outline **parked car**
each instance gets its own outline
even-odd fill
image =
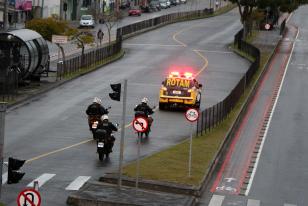
[[[165,1],[167,2],[167,7],[170,8],[171,7],[171,3],[170,0]]]
[[[153,0],[150,2],[150,6],[154,7],[152,8],[156,7],[156,10],[159,11],[161,10],[161,8],[159,0]]]
[[[179,4],[179,0],[170,0],[171,4],[171,5],[175,6]]]
[[[135,15],[140,16],[141,16],[141,12],[142,14],[140,7],[136,6],[131,7],[128,11],[128,15],[131,16]]]
[[[182,4],[186,4],[187,2],[187,0],[180,0],[181,5]]]
[[[164,9],[167,9],[169,7],[167,3],[167,0],[159,0],[160,4],[160,7]]]
[[[93,16],[91,15],[82,15],[80,19],[80,27],[90,27],[94,28],[95,26],[95,21]]]

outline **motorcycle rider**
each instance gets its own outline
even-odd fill
[[[149,115],[152,115],[154,112],[152,108],[148,105],[148,98],[144,97],[143,99],[142,97],[141,103],[134,108],[134,111],[139,111],[144,112],[145,116],[148,118],[149,128],[149,130],[153,121],[153,118]]]
[[[96,121],[100,119],[102,115],[107,114],[108,114],[108,110],[106,109],[102,106],[102,102],[100,98],[96,97],[93,99],[93,103],[89,105],[86,111],[87,116],[88,114],[88,121],[90,131],[92,128],[91,122]]]
[[[101,129],[106,131],[107,133],[107,139],[108,137],[107,141],[110,146],[110,152],[112,152],[112,150],[114,143],[115,139],[113,135],[112,134],[113,130],[114,132],[118,131],[118,129],[113,123],[109,121],[109,119],[108,114],[107,116],[106,114],[101,117],[101,123],[100,121],[97,127],[97,129]]]

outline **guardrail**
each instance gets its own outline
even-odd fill
[[[260,53],[259,49],[248,43],[242,40],[243,34],[243,30],[241,30],[234,36],[234,46],[245,53],[254,58],[254,60],[247,71],[235,87],[227,97],[222,101],[213,106],[202,111],[200,117],[197,122],[197,129],[196,134],[201,135],[209,131],[226,118],[232,109],[233,109],[243,93],[245,92],[245,88],[249,85],[253,76],[256,72],[259,67],[260,63]]]
[[[138,32],[151,29],[156,27],[159,26],[176,22],[181,21],[199,18],[205,17],[209,15],[214,14],[214,10],[212,8],[210,9],[206,8],[202,10],[189,11],[173,13],[164,15],[151,19],[146,20],[132,24],[121,27],[117,29],[117,38],[121,36],[124,39],[137,32]]]
[[[92,68],[94,68],[102,64],[104,60],[120,52],[122,48],[122,39],[118,38],[115,43],[101,48],[96,48],[96,49],[89,52],[87,52],[83,55],[80,55],[69,59],[62,62],[58,62],[57,65],[57,80],[60,80],[66,76],[76,73],[88,70]]]

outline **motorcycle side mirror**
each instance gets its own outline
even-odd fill
[[[111,109],[111,106],[108,106],[107,108],[108,110]]]
[[[119,124],[117,123],[114,125],[117,127],[119,127]]]
[[[162,81],[162,84],[164,84],[164,81]]]
[[[202,87],[204,85],[200,84],[199,83],[199,87]]]

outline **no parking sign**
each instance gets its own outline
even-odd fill
[[[40,206],[41,204],[41,197],[38,191],[34,189],[30,188],[27,188],[20,192],[17,199],[17,205],[20,206]]]

